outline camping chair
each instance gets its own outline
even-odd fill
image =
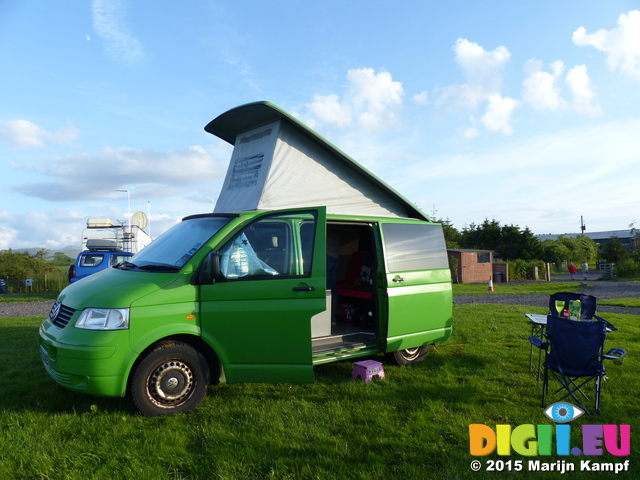
[[[591,414],[581,399],[589,401],[589,397],[584,393],[583,388],[593,380],[595,383],[594,414],[600,413],[600,399],[603,380],[605,376],[604,360],[615,360],[621,363],[621,359],[625,356],[626,350],[614,348],[603,354],[607,330],[607,323],[601,320],[591,321],[575,321],[548,315],[545,338],[529,337],[531,344],[545,351],[544,376],[542,391],[542,407],[545,407],[545,397],[548,392],[550,372],[562,386],[552,394],[556,396],[561,392],[568,392],[555,401],[562,401],[569,396],[590,415]],[[576,394],[582,395],[579,400]]]
[[[571,301],[577,300],[581,300],[581,320],[592,320],[596,312],[596,299],[594,296],[570,292],[559,292],[550,295],[548,304],[549,310],[547,314],[558,317],[562,317],[563,310],[569,310]],[[532,322],[531,323],[532,328],[531,335],[543,338],[546,326],[544,322]],[[542,350],[540,349],[538,357],[537,379],[540,380],[540,376],[542,359]],[[530,356],[529,371],[531,372],[533,368],[533,344],[530,345]],[[563,305],[560,308],[559,304]]]

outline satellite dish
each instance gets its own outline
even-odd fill
[[[132,215],[131,220],[131,224],[132,226],[136,226],[141,229],[143,229],[147,226],[148,222],[147,216],[141,211],[137,211]]]

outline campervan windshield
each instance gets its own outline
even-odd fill
[[[178,270],[214,235],[229,222],[230,217],[200,217],[187,219],[177,224],[132,258],[130,262],[134,268],[148,269],[154,266],[163,266],[174,270]]]

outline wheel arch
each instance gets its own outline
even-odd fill
[[[427,355],[430,345],[424,345],[412,348],[398,350],[391,352],[385,353],[385,363],[392,365],[405,366],[414,365],[423,361]]]
[[[210,372],[210,385],[218,384],[222,373],[222,365],[219,357],[213,349],[203,339],[198,336],[190,334],[174,334],[159,339],[147,346],[144,350],[139,353],[130,368],[127,375],[126,388],[125,396],[130,390],[133,377],[137,368],[147,355],[160,344],[167,342],[180,342],[189,345],[200,352],[204,357],[207,362]]]

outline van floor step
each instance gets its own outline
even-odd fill
[[[347,350],[354,350],[364,348],[375,343],[376,336],[372,333],[364,332],[359,332],[343,335],[335,335],[317,338],[312,341],[313,356],[332,353]]]

